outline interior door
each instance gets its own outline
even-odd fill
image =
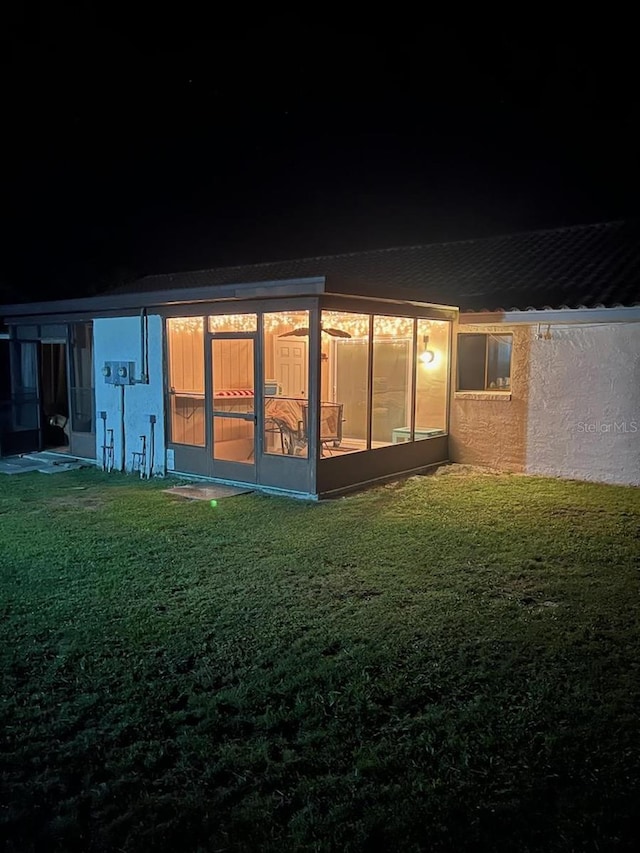
[[[246,482],[256,482],[256,439],[258,434],[256,408],[255,379],[257,374],[255,334],[219,334],[211,339],[211,362],[210,366],[211,388],[211,425],[209,439],[212,462],[212,476]]]
[[[275,359],[276,379],[281,388],[281,394],[286,397],[299,398],[307,397],[307,383],[308,367],[307,338],[282,337],[275,340]]]

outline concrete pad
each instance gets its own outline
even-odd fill
[[[0,473],[2,473],[10,475],[24,473],[38,470],[39,466],[38,464],[33,462],[29,465],[16,465],[8,463],[4,461],[0,461]]]
[[[0,473],[13,474],[32,472],[36,471],[47,474],[56,473],[81,468],[85,464],[70,456],[51,454],[44,452],[36,452],[19,456],[11,456],[0,459]]]
[[[214,499],[218,500],[224,498],[249,493],[254,490],[250,488],[235,487],[219,484],[212,484],[207,486],[196,484],[179,486],[164,490],[167,493],[175,495],[191,500],[201,500],[205,501]]]
[[[2,462],[13,467],[22,468],[27,468],[32,466],[43,465],[42,460],[37,459],[30,456],[11,456],[3,459]]]
[[[79,469],[83,467],[80,463],[53,463],[52,465],[36,469],[41,473],[46,474],[54,474],[66,471]]]

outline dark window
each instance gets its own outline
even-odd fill
[[[71,425],[72,431],[82,433],[94,433],[93,419],[94,403],[93,358],[93,339],[91,323],[77,323],[72,325],[71,330]]]
[[[0,339],[0,402],[4,402],[10,400],[11,392],[10,359],[10,343],[8,339]]]
[[[30,430],[38,430],[40,426],[40,408],[38,376],[39,372],[38,343],[34,341],[15,341],[11,342],[12,351],[10,361],[12,380],[13,424],[13,431]]]
[[[10,341],[7,339],[0,339],[0,453],[2,450],[2,443],[3,435],[9,430],[11,419],[11,384],[10,361]]]
[[[512,334],[466,333],[458,335],[457,391],[511,390],[511,366]]]

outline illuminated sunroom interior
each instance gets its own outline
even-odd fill
[[[298,310],[172,318],[167,321],[171,439],[174,443],[204,447],[207,440],[206,418],[211,417],[212,458],[254,464],[255,425],[247,416],[256,411],[254,348],[259,346],[257,332],[261,326],[263,378],[262,399],[262,453],[307,458],[309,443],[309,354],[310,311]],[[321,312],[319,393],[320,457],[327,458],[441,435],[446,432],[449,355],[449,322],[431,319],[325,310]],[[207,402],[205,359],[210,358],[211,401]]]

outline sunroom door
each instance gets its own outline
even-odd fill
[[[168,399],[170,439],[167,455],[167,470],[206,476],[210,476],[211,456],[207,443],[208,423],[208,411],[205,392],[205,337],[203,317],[177,317],[167,319],[168,369]]]
[[[211,394],[210,443],[212,462],[212,476],[246,482],[256,482],[256,452],[257,422],[255,389],[257,372],[255,334],[217,334],[211,340]]]

